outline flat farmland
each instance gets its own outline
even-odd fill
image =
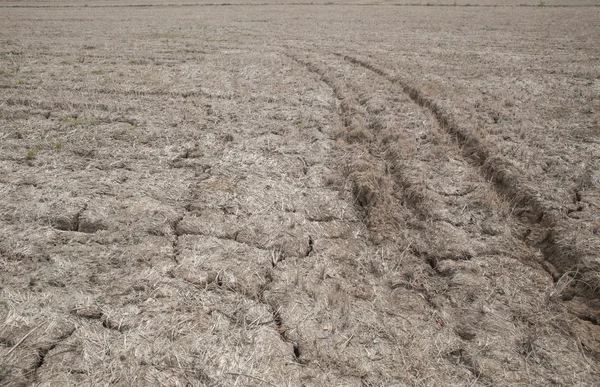
[[[0,386],[598,386],[600,379],[600,10],[596,1],[535,2],[531,1],[395,3],[237,3],[57,1],[0,1]]]

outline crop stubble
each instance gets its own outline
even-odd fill
[[[598,218],[599,90],[598,48],[588,27],[599,15],[595,8],[576,9],[295,5],[199,7],[2,9],[0,72],[2,143],[0,186],[1,274],[0,381],[4,384],[233,385],[593,385],[598,382]]]

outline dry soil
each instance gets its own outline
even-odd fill
[[[595,386],[600,384],[600,9],[596,1],[517,1],[445,2],[283,4],[251,2],[218,3],[0,1],[0,385],[13,386],[492,386]]]

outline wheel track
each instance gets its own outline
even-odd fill
[[[357,106],[356,96],[349,95],[345,87],[327,74],[327,70],[312,62],[303,59],[288,52],[284,54],[309,71],[319,76],[320,80],[330,88],[339,104],[340,110],[338,114],[342,126],[341,131],[335,134],[335,137],[341,138],[348,144],[359,143],[364,140],[368,140],[370,134],[364,117]],[[377,165],[385,165],[382,155],[370,151],[369,157],[373,163],[369,166],[359,166],[358,171],[348,170],[343,173],[353,181],[353,193],[355,198],[355,202],[367,215],[364,220],[368,220],[368,213],[381,197],[379,191],[383,183],[368,175],[378,175]]]
[[[390,173],[390,167],[384,150],[368,147],[369,155],[368,159],[371,163],[371,167],[366,170],[361,169],[347,173],[347,178],[353,180],[353,192],[355,200],[355,205],[364,213],[364,220],[372,234],[371,239],[378,243],[385,235],[390,233],[389,226],[394,223],[394,219],[381,209],[389,206],[396,208],[404,206],[399,200],[394,198],[390,191],[394,183],[392,179],[402,187],[403,202],[408,204],[415,217],[426,218],[432,215],[427,213],[426,197],[413,177],[401,170]],[[338,102],[340,110],[339,116],[343,126],[342,137],[348,147],[372,137],[366,134],[361,136],[348,135],[355,131],[362,131],[371,134],[371,128],[361,111],[356,95],[359,91],[350,89],[329,74],[326,68],[312,61],[302,59],[295,55],[286,53],[291,59],[319,77],[322,82],[329,86]],[[445,325],[435,296],[441,294],[448,288],[448,280],[441,275],[433,280],[434,284],[422,282],[417,278],[410,278],[389,284],[391,291],[400,287],[420,295],[429,306],[432,318],[441,328]],[[466,369],[476,378],[486,378],[474,363],[469,360]],[[438,272],[432,262],[432,258],[427,256],[420,260],[424,271],[430,266],[433,271]],[[421,255],[409,246],[403,252],[411,251],[414,255]],[[453,362],[456,366],[465,367],[464,361]],[[379,175],[379,179],[370,179],[363,176]],[[463,353],[469,358],[464,349],[460,348],[454,352]],[[450,358],[453,352],[447,356]]]
[[[387,161],[397,155],[388,155],[388,151],[384,149],[368,149],[375,161],[384,164],[384,168],[391,176],[385,177],[388,179],[393,178],[394,182],[401,187],[403,203],[394,203],[395,206],[407,205],[414,213],[415,217],[422,219],[435,218],[429,208],[431,204],[422,182],[407,172],[408,167],[404,168],[392,165]],[[366,121],[357,108],[357,103],[349,94],[349,90],[345,90],[335,79],[328,75],[328,70],[308,61],[301,60],[294,56],[287,54],[310,71],[318,75],[333,91],[340,104],[341,112],[340,116],[344,123],[344,129],[348,131],[352,130],[352,118],[359,116],[365,123],[361,129],[373,132],[373,125],[367,125]],[[377,198],[371,198],[357,187],[355,182],[354,192],[357,204],[366,210],[365,221],[369,221],[369,213],[377,204]],[[447,259],[454,260],[469,260],[471,256],[466,255],[443,257],[439,260]],[[438,258],[426,256],[425,260],[434,270]],[[385,232],[381,229],[375,230],[371,224],[372,231]],[[446,196],[463,196],[463,194],[456,195],[447,194]],[[354,90],[352,93],[359,94],[360,90]],[[417,250],[411,249],[413,253],[420,254]]]
[[[505,172],[494,163],[496,159],[484,146],[482,141],[477,139],[473,140],[455,124],[452,117],[430,99],[426,99],[414,88],[402,91],[414,102],[431,113],[443,131],[456,138],[460,147],[457,152],[463,155],[465,163],[473,167],[481,167],[485,173],[484,177],[495,183],[490,186],[495,188],[498,193],[509,196],[510,200],[505,202],[513,204],[518,203],[522,205],[531,201],[536,211],[543,207],[539,199],[529,191],[529,187],[525,185],[523,189],[527,194],[518,194],[520,186],[508,186],[517,193],[511,196],[500,189],[511,177],[511,171]],[[343,117],[350,112],[356,111],[355,105],[348,106],[351,99],[338,80],[331,76],[325,68],[313,62],[304,60],[295,60],[310,71],[318,75],[321,80],[330,86],[339,102],[341,110],[340,116],[346,124],[344,129],[348,129],[347,121]],[[416,215],[422,215],[425,219],[432,216],[428,211],[428,192],[416,197],[411,191],[419,193],[423,191],[413,187],[420,185],[418,181],[395,174],[395,180],[402,188],[404,195],[408,194],[409,198],[405,201]],[[410,251],[423,259],[438,276],[442,283],[449,284],[444,279],[449,273],[440,267],[439,263],[445,260],[458,261],[468,261],[472,257],[468,254],[464,255],[432,256],[411,247]],[[435,294],[444,292],[449,286],[440,285],[432,287],[408,280],[403,280],[393,285],[420,292],[431,307],[434,312],[437,308]],[[461,359],[468,359],[466,367],[475,377],[485,381],[486,376],[478,367],[477,363],[471,363],[469,354],[465,349],[460,348],[449,353],[447,357],[453,364],[465,366]],[[544,261],[527,256],[509,254],[508,256],[534,268],[539,267],[540,262],[550,274],[555,274],[551,266],[543,265]],[[594,317],[589,317],[589,312],[574,311],[570,308],[572,314],[582,320],[596,324]],[[454,330],[461,339],[470,340],[470,333],[464,331],[459,327]],[[519,215],[532,223],[543,221],[530,214],[523,212]],[[585,339],[581,343],[587,354],[593,357],[597,357],[596,350],[584,344]],[[438,194],[448,197],[462,197],[469,194],[470,190],[457,194]],[[370,150],[371,154],[381,153],[381,159],[388,159],[385,151]],[[532,249],[532,245],[520,237],[525,250]],[[340,55],[336,55],[356,66],[357,62]],[[441,327],[445,324],[443,319],[435,317]],[[370,125],[368,129],[377,132],[377,126]],[[571,331],[570,335],[580,340],[579,335]],[[366,218],[369,220],[372,208],[369,208]],[[370,231],[376,231],[373,224],[369,224]],[[355,89],[354,93],[359,94],[361,90]],[[510,166],[509,161],[501,160],[506,163]],[[457,352],[459,360],[455,361]],[[478,161],[471,160],[480,157]]]
[[[542,195],[534,188],[524,183],[512,163],[501,155],[497,148],[491,143],[460,127],[453,116],[432,99],[400,77],[392,75],[372,63],[349,55],[333,53],[337,56],[349,62],[367,69],[397,85],[415,103],[432,114],[443,129],[457,140],[461,147],[463,156],[468,163],[480,169],[483,176],[492,182],[497,191],[513,205],[524,209],[515,215],[527,225],[526,235],[520,239],[527,245],[542,252],[544,258],[543,267],[558,282],[570,276],[571,289],[565,296],[567,300],[577,296],[586,304],[587,310],[569,308],[575,315],[583,320],[595,323],[600,307],[600,279],[597,274],[600,269],[598,265],[582,259],[586,254],[566,243],[560,243],[565,239],[560,230],[569,229],[561,215],[547,205],[540,199]],[[538,238],[531,241],[530,235]]]

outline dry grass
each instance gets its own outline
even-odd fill
[[[598,8],[511,7],[465,7],[427,7],[387,5],[182,5],[113,8],[111,0],[54,9],[56,3],[0,2],[0,124],[0,385],[265,386],[597,385],[599,379],[598,282],[598,196],[597,83],[595,36],[585,27],[597,19]],[[43,5],[51,8],[18,8],[24,5]]]

